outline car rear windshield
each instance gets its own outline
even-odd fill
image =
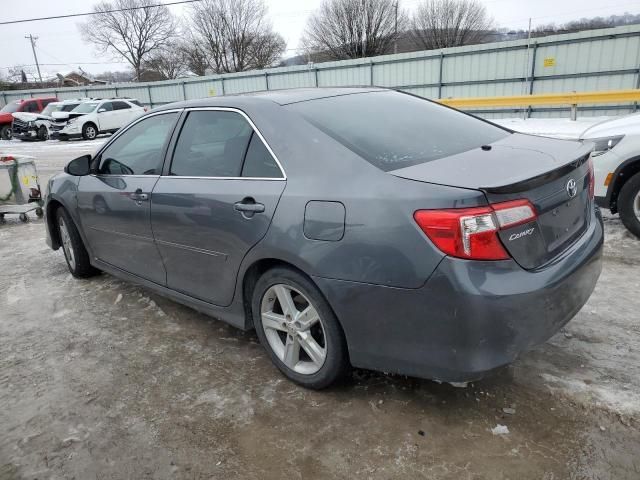
[[[381,91],[330,97],[290,104],[288,108],[298,113],[315,126],[383,171],[389,171],[420,164],[466,151],[497,141],[509,135],[508,131],[473,117],[415,96],[391,91]]]

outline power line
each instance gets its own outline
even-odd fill
[[[94,15],[106,13],[112,13],[142,9],[163,6],[167,6],[199,2],[204,0],[181,0],[179,1],[175,1],[150,5],[117,9],[107,10],[96,12],[90,12],[53,16],[34,18],[14,20],[0,22],[0,25],[4,25],[22,23],[38,21],[69,18]]]

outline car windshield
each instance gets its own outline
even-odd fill
[[[312,124],[383,171],[390,171],[423,163],[464,152],[501,139],[509,135],[509,131],[474,117],[415,96],[392,91],[378,91],[323,98],[290,104],[286,107],[299,113]]]
[[[41,114],[45,116],[50,116],[52,112],[59,111],[62,109],[62,104],[54,103],[50,103],[42,110]]]
[[[97,107],[99,103],[97,102],[91,102],[89,103],[83,103],[79,105],[75,108],[72,111],[76,113],[89,113],[93,111]]]
[[[19,102],[15,102],[5,105],[0,111],[0,112],[5,113],[12,113],[17,112],[20,104]]]

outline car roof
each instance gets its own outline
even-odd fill
[[[176,102],[164,105],[154,110],[161,110],[173,108],[189,108],[198,107],[219,106],[223,103],[227,106],[233,107],[236,104],[245,104],[248,99],[268,100],[280,105],[284,105],[318,99],[323,98],[386,90],[379,87],[312,87],[310,88],[303,88],[263,91],[228,95],[192,100]]]

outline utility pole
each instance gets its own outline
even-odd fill
[[[35,49],[35,43],[38,38],[39,37],[33,37],[30,33],[27,37],[25,34],[25,38],[29,39],[31,43],[33,53],[37,69],[39,80],[41,85],[43,83],[39,65]]]
[[[397,49],[398,29],[398,16],[399,0],[396,0],[395,5],[395,16],[394,47],[394,54],[397,54]]]

